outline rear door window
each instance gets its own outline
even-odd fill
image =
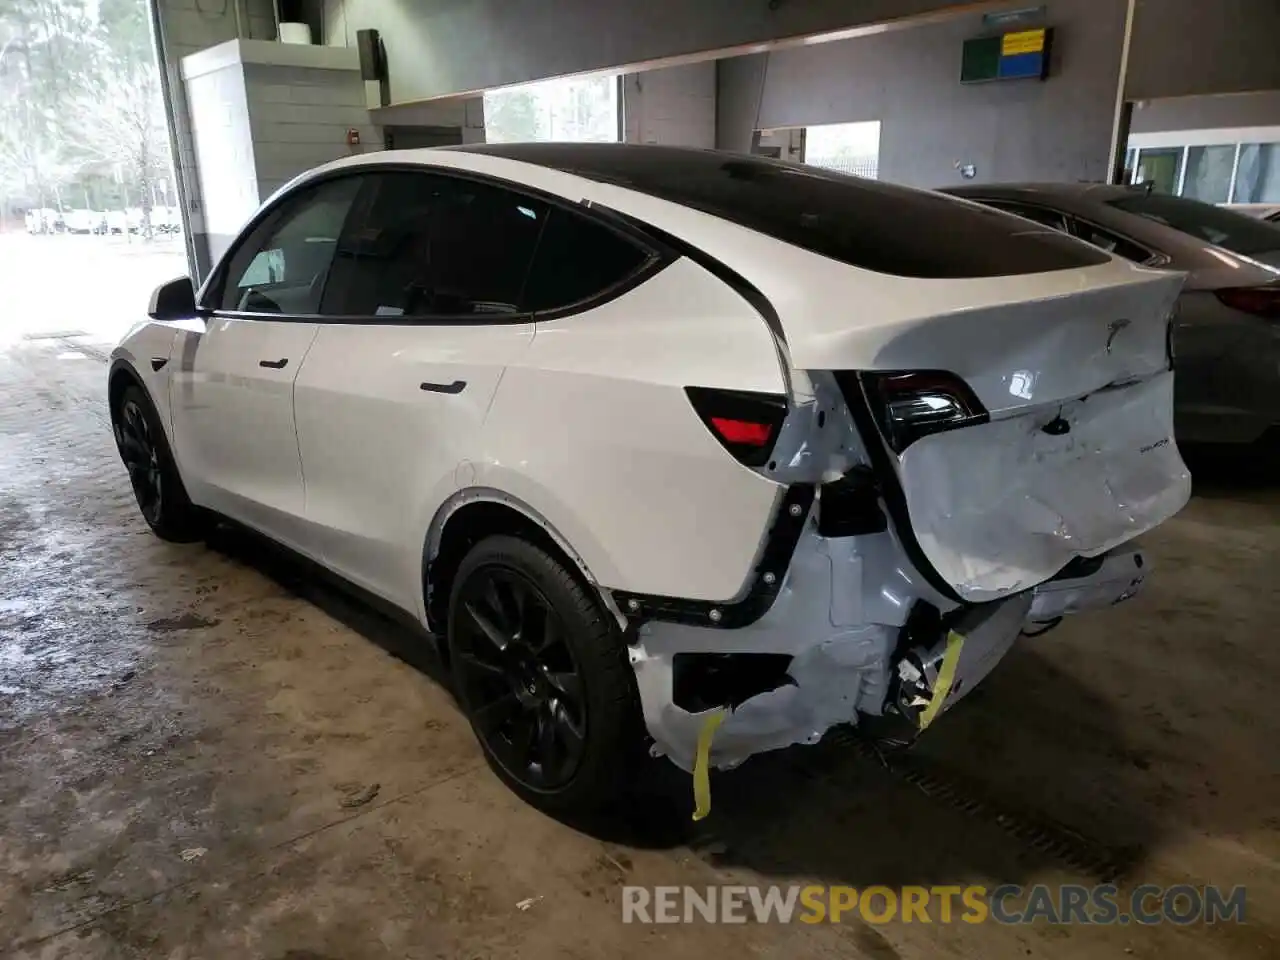
[[[1149,264],[1163,258],[1149,249],[1125,237],[1087,222],[1072,218],[1071,227],[1073,233],[1087,242],[1119,257],[1140,264]]]
[[[1003,200],[986,200],[981,201],[990,206],[1034,221],[1055,230],[1062,232],[1068,232],[1068,226],[1066,218],[1062,213],[1050,209]]]
[[[521,300],[535,248],[549,211],[545,204],[499,187],[444,175],[407,172],[387,172],[369,176],[369,185],[338,246],[322,309],[326,315],[375,318],[394,317],[442,319],[497,318],[524,313]]]
[[[1061,234],[1028,232],[1024,223],[1001,212],[925,191],[918,191],[826,170],[762,158],[660,146],[626,149],[616,144],[492,144],[473,149],[558,169],[610,183],[693,208],[844,263],[881,273],[922,278],[957,278],[1028,274],[1105,264],[1106,256]]]
[[[525,309],[540,312],[564,309],[602,295],[634,276],[650,259],[649,253],[607,227],[563,209],[556,208],[551,210],[535,254],[523,298]]]

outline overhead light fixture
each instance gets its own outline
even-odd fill
[[[985,27],[994,28],[1003,28],[1028,22],[1034,20],[1043,20],[1048,12],[1045,5],[1015,10],[989,13],[983,15],[982,20]]]

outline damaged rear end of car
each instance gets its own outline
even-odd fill
[[[751,277],[751,298],[774,333],[789,392],[784,397],[707,397],[691,384],[690,407],[743,468],[778,484],[775,511],[742,592],[723,603],[688,602],[611,591],[611,600],[627,627],[632,663],[653,750],[699,776],[708,768],[733,767],[755,753],[819,740],[832,726],[855,723],[880,740],[906,744],[984,679],[1023,633],[1041,632],[1068,614],[1115,604],[1136,594],[1150,569],[1135,539],[1175,514],[1190,497],[1190,477],[1173,441],[1170,320],[1183,277],[1130,265],[1071,240],[964,202],[929,197],[945,205],[955,234],[900,255],[907,268],[893,273],[894,237],[876,251],[831,229],[814,240],[789,220],[766,234],[785,243],[763,244],[759,220],[722,233],[726,242],[711,250],[732,278]],[[876,212],[882,221],[902,197],[891,193]]]

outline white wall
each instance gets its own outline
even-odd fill
[[[203,230],[211,262],[220,256],[229,239],[258,205],[259,197],[243,72],[238,64],[229,64],[212,72],[190,77],[186,81],[186,93],[195,151],[193,165],[204,205]]]
[[[184,194],[184,221],[187,231],[193,276],[200,277],[208,270],[210,260],[206,239],[205,204],[200,191],[200,176],[195,163],[195,146],[181,68],[184,57],[237,37],[235,0],[217,4],[202,0],[148,0],[158,9],[159,31],[158,41],[172,99],[171,116],[176,153],[174,161]],[[248,17],[241,24],[244,34],[255,39],[272,40],[275,34],[273,0],[243,0]]]
[[[365,101],[365,90],[358,71],[288,67],[248,64],[245,71],[249,116],[260,202],[265,200],[277,189],[302,172],[348,154],[382,150],[381,133],[372,122]],[[347,131],[353,128],[359,132],[360,144],[354,147],[346,145]]]
[[[215,262],[260,204],[291,179],[319,165],[348,155],[382,149],[381,133],[371,120],[355,51],[314,46],[293,46],[264,41],[234,40],[187,57],[182,64],[193,134],[195,175],[204,201],[202,235],[209,262]],[[348,143],[349,131],[357,132],[359,143]]]

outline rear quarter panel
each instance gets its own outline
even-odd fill
[[[589,312],[538,323],[532,346],[507,368],[485,425],[483,455],[477,459],[475,486],[503,491],[535,508],[582,558],[593,577],[604,586],[633,592],[714,601],[731,600],[743,589],[783,487],[740,465],[724,450],[695,413],[683,389],[691,385],[784,394],[786,387],[774,340],[761,316],[735,291],[689,260],[681,259],[624,295]]]

